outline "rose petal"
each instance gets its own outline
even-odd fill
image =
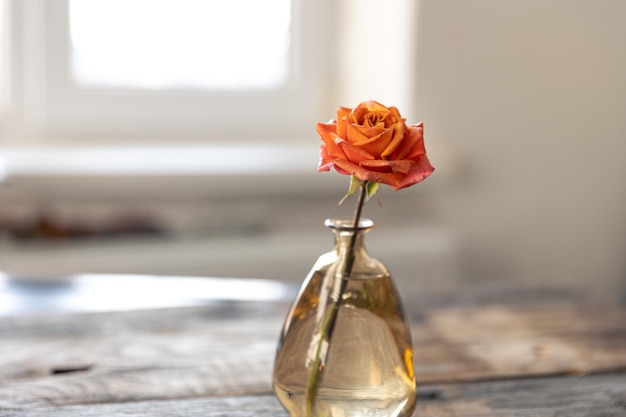
[[[380,153],[381,157],[386,157],[390,155],[400,146],[404,139],[406,128],[403,121],[396,123],[393,127],[393,136],[390,142],[386,148]]]
[[[383,151],[387,148],[390,143],[392,139],[393,133],[393,128],[389,128],[380,134],[376,136],[360,142],[354,143],[354,145],[360,147],[376,157],[376,158],[380,158]]]
[[[346,141],[339,139],[338,142],[342,149],[344,153],[345,157],[344,159],[358,164],[359,163],[365,160],[372,160],[376,157],[365,150],[354,145]]]
[[[364,134],[352,123],[349,124],[347,124],[346,136],[344,139],[351,143],[356,143],[368,140],[370,138]]]
[[[366,114],[368,113],[368,109],[361,102],[361,104],[352,110],[348,117],[348,120],[350,123],[361,124],[365,118]]]
[[[318,133],[321,137],[327,137],[332,133],[336,134],[337,130],[337,126],[336,122],[333,122],[329,123],[317,123],[316,125],[316,129]]]
[[[405,174],[408,173],[415,164],[415,162],[411,160],[399,160],[395,161],[383,160],[365,160],[360,163],[360,165],[365,167],[372,168],[387,168],[391,169],[391,172],[397,172]]]
[[[324,145],[320,145],[320,156],[318,164],[318,172],[327,171],[329,171],[333,164],[335,158],[330,157],[328,153],[327,149]]]
[[[348,122],[348,116],[352,110],[352,109],[344,107],[339,107],[337,110],[337,128],[336,132],[339,137],[346,140],[347,134],[346,130]]]
[[[389,185],[395,190],[399,190],[410,186],[420,182],[426,178],[431,175],[434,170],[428,159],[426,155],[422,155],[416,162],[416,163],[407,174],[403,177],[398,185]]]
[[[316,128],[318,133],[324,144],[327,149],[328,155],[335,157],[340,157],[345,158],[346,156],[343,151],[343,150],[337,143],[336,124],[327,124],[317,123]]]
[[[380,113],[386,115],[390,113],[391,109],[374,100],[371,100],[363,102],[356,108],[362,108],[367,110],[367,112],[376,113]]]
[[[352,175],[352,173],[347,171],[344,169],[343,169],[335,163],[334,166],[335,170],[339,173],[343,175]],[[340,161],[344,161],[346,160],[338,159],[334,162]]]
[[[424,142],[423,138],[420,138],[420,139],[411,150],[407,156],[405,157],[408,159],[416,160],[418,158],[426,154],[426,151]]]
[[[360,180],[381,183],[389,185],[393,187],[398,187],[403,176],[401,173],[385,173],[372,171],[346,160],[341,159],[337,159],[334,163],[337,170],[341,169],[346,173],[353,175]]]
[[[352,127],[357,130],[367,138],[371,138],[380,134],[386,131],[386,127],[377,127],[379,126],[371,127],[363,126],[359,125],[351,124]]]
[[[396,118],[404,122],[404,119],[402,118],[400,113],[398,109],[394,106],[393,106],[388,107],[388,108],[390,112],[390,117]],[[395,119],[392,123],[396,123]]]
[[[417,125],[410,125],[406,127],[405,134],[405,138],[390,158],[393,159],[415,159],[411,156],[417,156],[426,152],[423,146],[423,124],[419,124]],[[420,143],[422,141],[422,145],[416,148]]]

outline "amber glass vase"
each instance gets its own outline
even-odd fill
[[[320,256],[304,282],[287,316],[281,333],[274,366],[273,385],[276,395],[291,417],[403,417],[412,415],[416,402],[416,389],[413,364],[413,353],[410,330],[398,292],[384,263],[369,256],[364,245],[364,236],[374,226],[370,220],[363,219],[355,230],[351,220],[327,220],[325,224],[335,233],[335,246],[333,250]]]

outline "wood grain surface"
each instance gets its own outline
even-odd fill
[[[271,370],[278,334],[287,306],[281,304],[223,303],[203,307],[112,313],[8,317],[0,319],[0,416],[235,416],[286,416],[271,393]],[[616,304],[550,303],[529,306],[491,303],[485,305],[421,309],[409,308],[415,348],[416,373],[420,389],[418,416],[591,416],[626,417],[626,309]]]
[[[418,391],[418,405],[414,417],[584,417],[622,417],[626,415],[626,382],[623,376],[611,375],[597,375],[584,377],[538,378],[523,380],[497,381],[436,385],[423,388]],[[6,417],[145,417],[149,416],[158,417],[289,417],[272,394],[258,395],[245,395],[233,397],[212,397],[165,400],[142,400],[138,401],[38,407],[27,410],[3,409],[1,416]]]

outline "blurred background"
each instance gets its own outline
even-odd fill
[[[231,0],[227,1],[161,0],[0,0],[0,271],[29,280],[53,280],[81,273],[117,273],[264,278],[300,283],[319,254],[332,248],[332,235],[322,225],[326,217],[352,216],[355,200],[336,206],[348,187],[348,178],[335,173],[316,173],[319,141],[314,123],[331,119],[338,105],[350,107],[370,98],[398,108],[410,123],[424,121],[426,146],[436,172],[420,185],[398,192],[382,186],[379,204],[371,200],[364,211],[377,225],[367,238],[371,254],[385,261],[403,291],[413,292],[487,284],[578,286],[592,292],[619,294],[626,290],[626,80],[626,3],[620,0],[418,0]]]

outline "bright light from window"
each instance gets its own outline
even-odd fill
[[[246,90],[275,89],[287,80],[289,73],[290,24],[291,19],[290,0],[70,0],[70,25],[72,49],[71,63],[73,76],[77,83],[88,88]]]
[[[0,109],[1,111],[6,99],[6,83],[5,76],[6,54],[5,56],[7,43],[6,37],[5,18],[5,0],[0,0]]]

